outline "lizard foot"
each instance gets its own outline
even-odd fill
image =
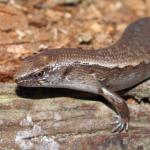
[[[112,131],[113,133],[118,132],[119,133],[123,131],[123,130],[128,131],[128,121],[125,120],[118,115],[117,115],[114,123],[113,123],[115,126]]]

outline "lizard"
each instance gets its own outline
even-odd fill
[[[20,68],[16,74],[14,78],[18,85],[28,87],[39,87],[62,88],[70,89],[88,92],[96,94],[101,95],[107,99],[111,103],[115,110],[117,114],[117,118],[115,122],[115,126],[112,131],[117,132],[127,131],[128,129],[130,118],[130,114],[129,109],[124,98],[119,95],[118,92],[132,87],[150,78],[150,17],[146,17],[135,21],[129,24],[118,41],[110,46],[93,50],[84,50],[77,48],[66,48],[50,49],[44,50],[39,53],[32,56],[27,57],[23,62]]]

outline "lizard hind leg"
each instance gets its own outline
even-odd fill
[[[99,85],[98,83],[99,93],[97,93],[103,96],[112,104],[116,111],[118,115],[117,114],[116,121],[113,123],[116,125],[112,131],[113,132],[122,132],[124,130],[128,131],[129,119],[130,121],[129,111],[128,107],[124,99],[122,98],[117,94],[113,92],[104,86],[102,85],[100,81],[98,81]]]

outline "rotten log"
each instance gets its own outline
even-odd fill
[[[128,132],[118,133],[111,133],[111,129],[113,128],[112,121],[115,115],[114,111],[109,106],[102,97],[94,98],[83,94],[86,94],[75,91],[71,91],[60,89],[26,88],[17,88],[15,84],[0,84],[0,149],[19,149],[26,150],[28,149],[45,150],[105,150],[109,149],[114,150],[118,149],[123,150],[130,149],[134,150],[141,149],[149,150],[150,144],[150,107],[149,103],[150,95],[150,80],[127,92],[128,97],[136,98],[139,103],[128,103],[131,115],[131,120]]]

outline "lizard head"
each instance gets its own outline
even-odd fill
[[[47,51],[25,58],[22,62],[22,64],[15,75],[14,78],[16,82],[19,86],[32,87],[53,87],[57,86],[62,78],[63,67],[62,66],[55,57],[51,51]],[[50,54],[47,54],[48,53]]]

